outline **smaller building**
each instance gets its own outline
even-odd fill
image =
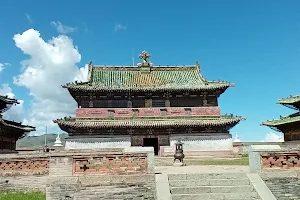
[[[19,102],[15,99],[10,98],[6,96],[1,96],[0,94],[0,153],[3,152],[13,151],[16,150],[16,141],[21,138],[25,136],[26,136],[26,134],[32,131],[35,131],[35,127],[23,125],[21,123],[3,119],[2,113],[3,113],[8,110],[11,106],[15,104],[19,104]]]
[[[296,110],[297,112],[287,116],[282,116],[281,115],[279,119],[269,120],[264,122],[260,125],[264,125],[269,127],[273,129],[274,130],[282,132],[284,135],[284,141],[289,141],[300,140],[300,95],[297,96],[291,96],[287,98],[281,99],[277,102],[280,104]]]

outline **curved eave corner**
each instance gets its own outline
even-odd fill
[[[4,120],[0,120],[0,123],[5,126],[21,130],[25,132],[29,132],[36,131],[36,128],[32,126],[26,125],[21,125],[23,124],[18,125],[10,124],[5,122]]]
[[[6,103],[7,104],[20,104],[20,102],[17,102],[19,101],[13,98],[10,98],[7,96],[0,95],[0,101],[2,101]]]
[[[286,98],[282,98],[278,100],[278,103],[281,104],[292,104],[299,103],[300,101],[300,95],[291,96],[293,95],[290,96]]]
[[[272,126],[269,122],[270,121],[263,121],[265,122],[261,122],[260,125],[261,126],[269,126],[267,127]]]

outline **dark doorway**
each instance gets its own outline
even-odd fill
[[[158,138],[143,138],[143,146],[145,147],[149,146],[147,147],[151,146],[149,147],[154,147],[154,151],[155,155],[158,155],[158,149],[159,151],[158,147],[159,149],[158,142]]]

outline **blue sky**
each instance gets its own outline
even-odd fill
[[[261,141],[271,129],[259,125],[262,121],[289,114],[295,111],[276,104],[278,99],[286,96],[299,94],[300,50],[300,1],[259,0],[245,1],[236,0],[184,1],[124,1],[120,0],[102,1],[87,0],[83,1],[59,1],[55,0],[34,2],[10,0],[1,3],[2,11],[0,21],[0,63],[11,63],[0,72],[0,84],[7,83],[17,98],[25,101],[22,109],[19,113],[25,122],[36,123],[42,127],[43,123],[37,123],[38,118],[31,119],[33,109],[37,107],[43,96],[29,84],[15,84],[12,79],[23,73],[26,68],[39,65],[36,56],[40,59],[42,65],[46,65],[37,54],[40,47],[34,46],[34,42],[25,37],[18,41],[13,39],[14,35],[23,33],[31,28],[40,32],[40,38],[45,42],[64,33],[72,40],[82,58],[71,63],[81,68],[91,60],[96,64],[131,64],[132,51],[137,61],[138,54],[145,49],[152,55],[151,59],[154,64],[171,65],[193,64],[198,60],[201,65],[202,74],[209,80],[225,80],[235,83],[235,87],[227,90],[220,98],[220,105],[222,113],[231,113],[248,118],[232,129],[232,133],[238,133],[243,141]],[[26,59],[30,59],[31,65],[24,63],[22,69],[20,63]],[[53,66],[53,74],[59,73],[59,67]],[[35,54],[31,55],[29,48],[36,49]],[[63,44],[58,51],[65,50]],[[63,113],[57,112],[53,117]],[[48,97],[50,101],[56,97]],[[62,84],[58,79],[57,85]],[[66,91],[61,95],[68,95]]]

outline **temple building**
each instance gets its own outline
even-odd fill
[[[264,121],[266,122],[262,122],[262,125],[268,126],[274,130],[281,132],[284,134],[284,141],[289,141],[300,140],[300,111],[299,113],[300,107],[300,96],[290,96],[290,97],[282,99],[279,100],[278,103],[292,109],[297,110],[297,112],[293,114],[286,116],[282,117],[281,115],[279,119]]]
[[[26,136],[26,134],[32,131],[35,131],[35,127],[23,125],[20,123],[3,119],[2,113],[8,110],[11,106],[15,104],[19,104],[19,102],[15,99],[9,98],[6,96],[1,96],[0,94],[0,153],[14,152],[16,149],[16,141],[21,138],[25,136]]]
[[[147,60],[151,57],[145,50],[138,57],[143,61],[136,66],[95,66],[89,63],[88,82],[80,82],[68,83],[62,87],[67,89],[78,105],[76,112],[76,117],[65,117],[61,119],[54,120],[62,130],[67,132],[69,136],[66,140],[65,149],[109,148],[135,146],[153,146],[156,154],[168,151],[174,153],[174,143],[180,140],[184,143],[185,153],[193,153],[201,151],[232,152],[232,137],[229,130],[245,118],[230,114],[221,116],[217,98],[229,87],[235,86],[231,83],[220,81],[209,81],[202,76],[199,62],[192,66],[154,66]]]

